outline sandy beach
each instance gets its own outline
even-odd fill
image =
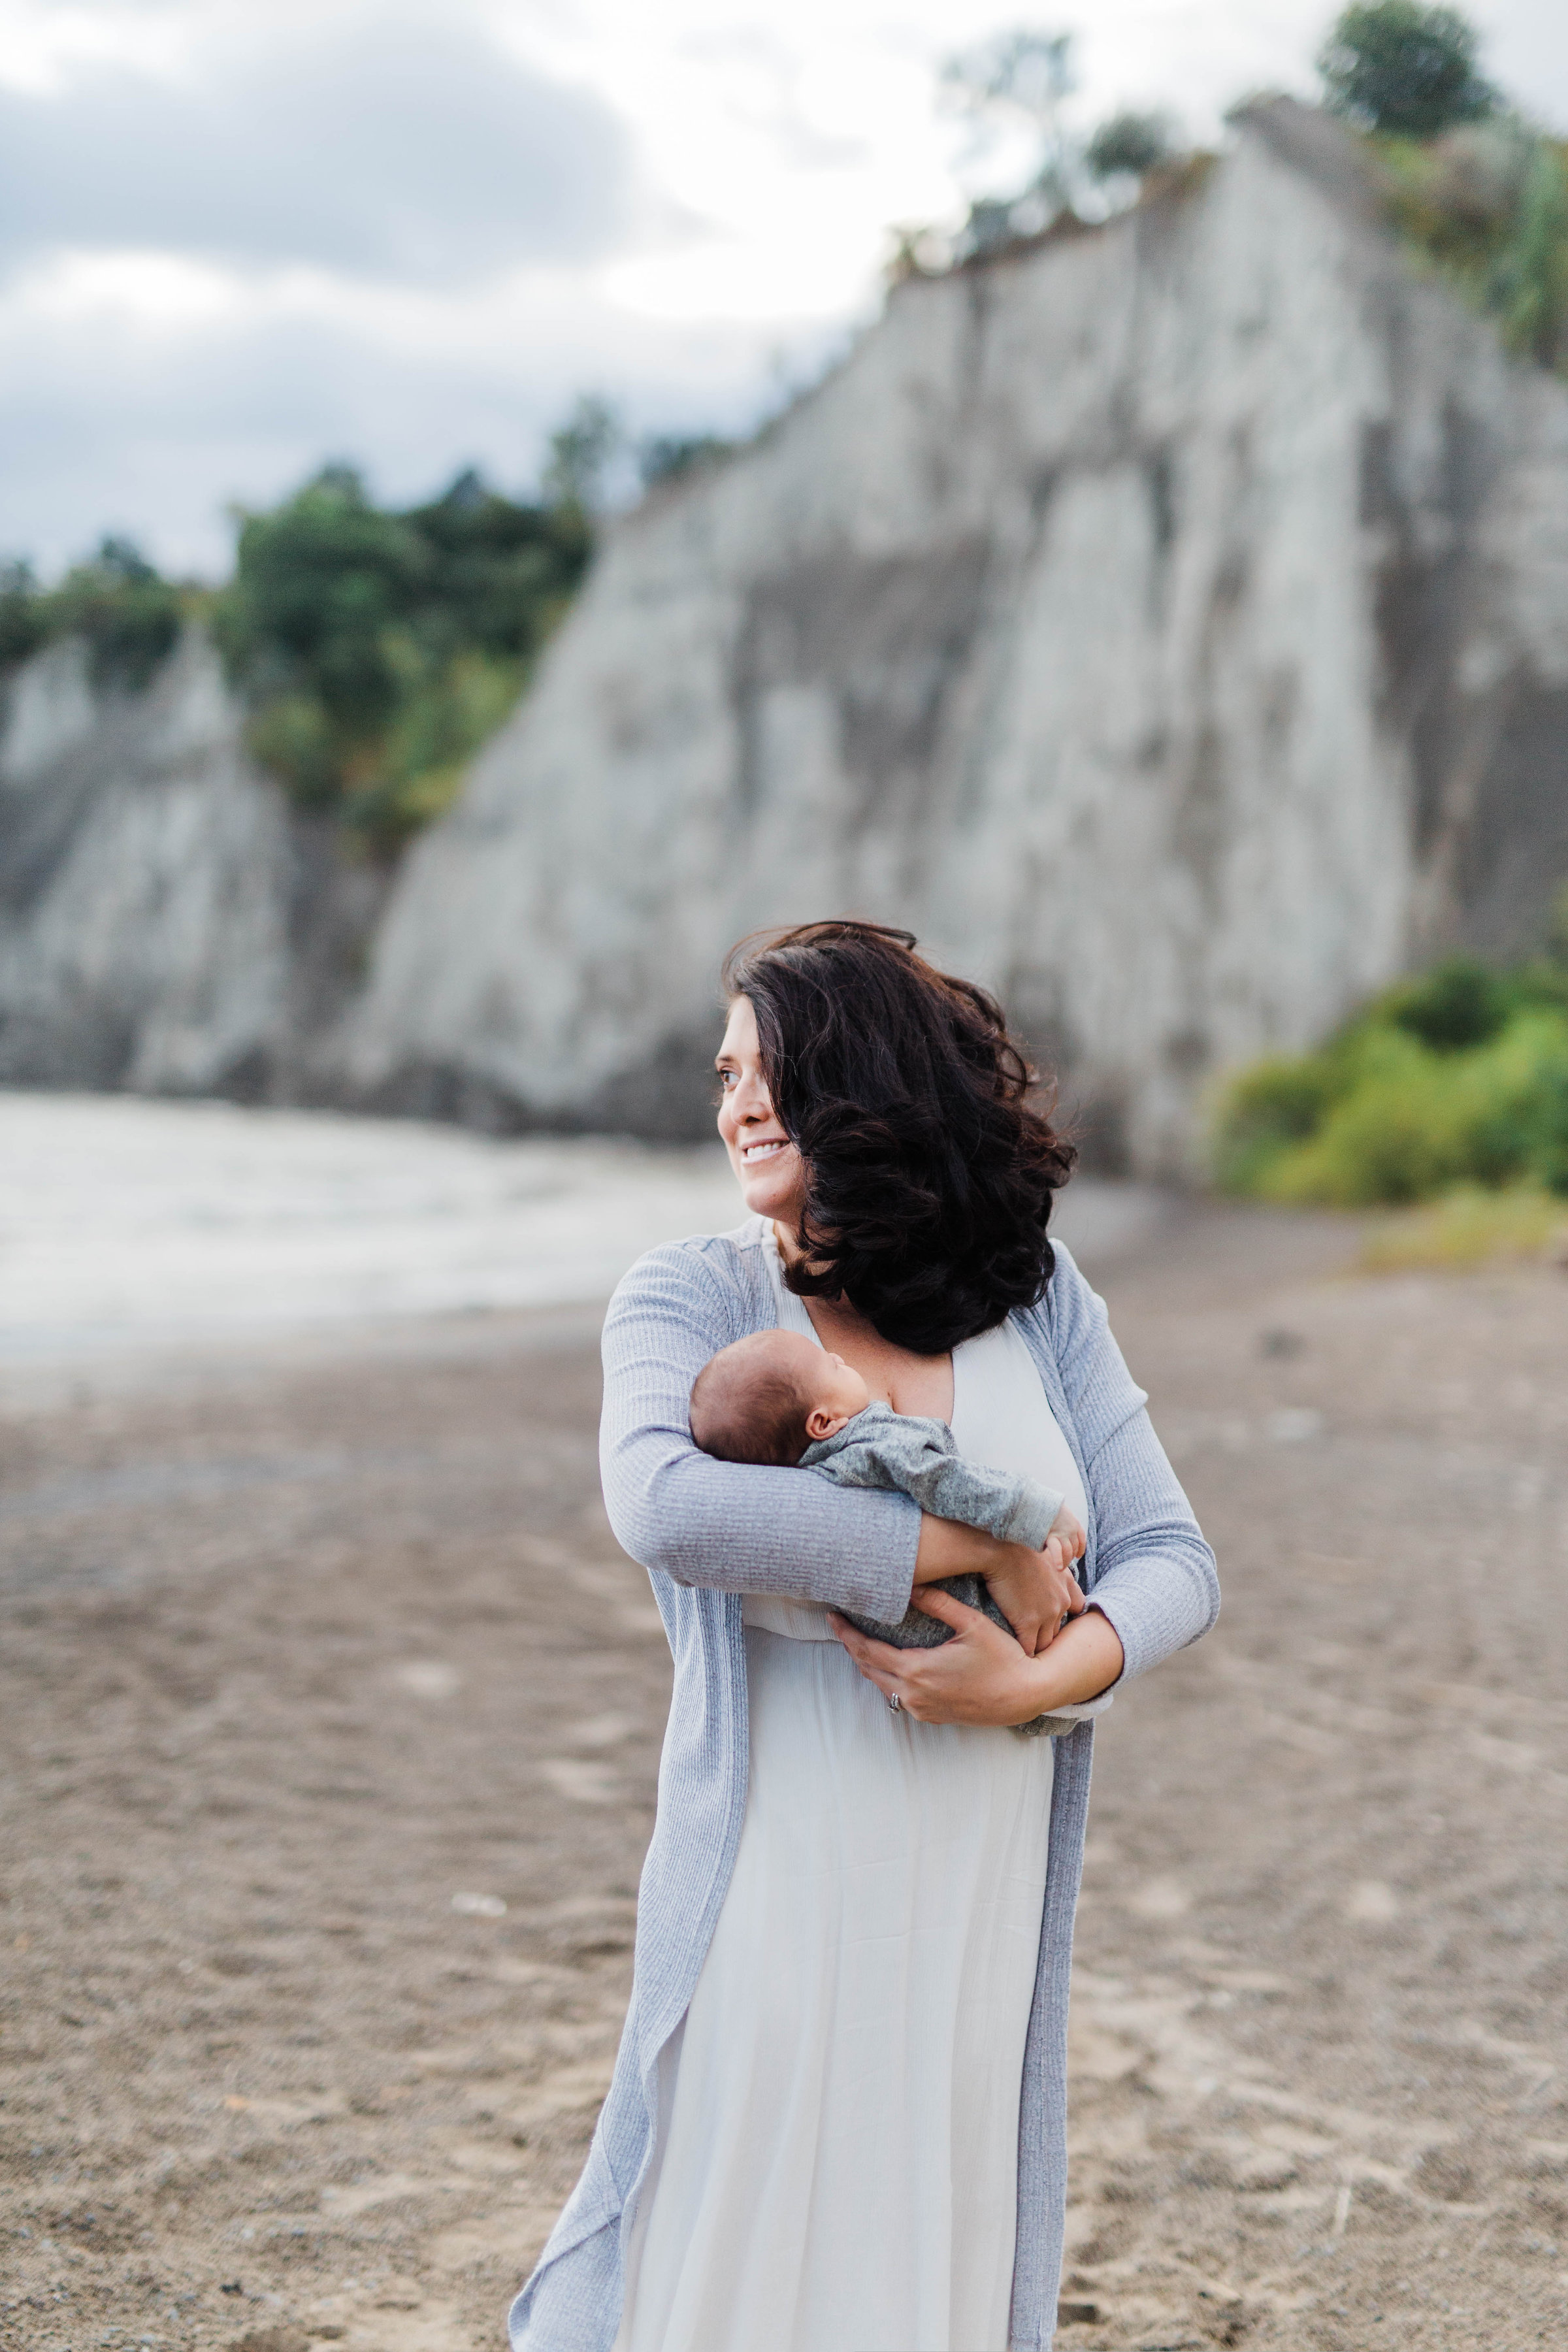
[[[287,1137],[246,1114],[130,1105],[125,1121],[12,1097],[0,1118],[14,1144],[29,1118],[32,1180],[7,1156],[0,1332],[0,1728],[6,1808],[1,1916],[0,2341],[34,2352],[223,2347],[226,2352],[467,2352],[501,2343],[504,2306],[576,2171],[616,2046],[669,1671],[643,1573],[618,1552],[599,1507],[595,1454],[599,1303],[621,1265],[663,1232],[730,1221],[712,1157],[481,1142],[300,1120]],[[1081,1248],[1222,1563],[1226,1612],[1211,1640],[1125,1693],[1102,1727],[1076,1974],[1067,2352],[1236,2345],[1306,2352],[1568,2342],[1568,1909],[1563,1856],[1568,1828],[1568,1279],[1551,1269],[1373,1278],[1354,1273],[1351,1227],[1083,1189]],[[380,1153],[381,1207],[366,1213],[364,1155]],[[171,1213],[170,1155],[190,1180]]]

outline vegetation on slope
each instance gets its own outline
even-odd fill
[[[145,685],[177,640],[187,596],[158,572],[131,541],[107,536],[92,559],[73,568],[54,590],[41,590],[25,561],[0,564],[0,676],[59,637],[77,636],[86,643],[92,677],[96,685],[135,690]]]
[[[1393,221],[1414,258],[1454,287],[1473,307],[1493,319],[1509,350],[1542,366],[1568,371],[1568,145],[1510,108],[1479,72],[1479,35],[1456,10],[1402,0],[1360,0],[1341,14],[1319,58],[1327,106],[1366,136],[1382,167]]]
[[[713,436],[649,437],[633,450],[613,409],[589,395],[553,436],[537,500],[509,500],[468,469],[435,500],[402,509],[378,506],[355,468],[330,465],[272,509],[239,513],[234,576],[217,591],[169,582],[125,539],[106,539],[94,557],[46,591],[24,562],[0,565],[0,678],[53,641],[72,636],[86,642],[93,681],[101,690],[138,691],[148,684],[190,618],[210,628],[247,709],[248,747],[302,809],[331,815],[376,851],[392,851],[449,803],[468,760],[514,708],[542,647],[572,601],[586,569],[608,469],[633,465],[647,488],[720,461],[732,446]]]
[[[234,581],[216,597],[212,625],[232,676],[250,705],[249,746],[303,808],[333,814],[375,843],[393,845],[447,804],[468,760],[514,706],[538,652],[568,604],[586,565],[593,537],[585,509],[574,496],[541,505],[513,503],[466,472],[436,501],[397,512],[376,507],[353,468],[331,466],[275,509],[241,518]]]
[[[1489,1190],[1523,1185],[1568,1196],[1568,906],[1565,902],[1552,952],[1518,971],[1500,974],[1462,957],[1384,992],[1315,1053],[1263,1059],[1234,1079],[1219,1106],[1215,1136],[1215,1178],[1228,1191],[1279,1202],[1352,1207],[1421,1201],[1466,1185]]]
[[[1509,350],[1546,367],[1568,370],[1568,145],[1510,107],[1479,70],[1480,35],[1459,12],[1414,0],[1352,0],[1331,26],[1318,58],[1325,107],[1364,137],[1377,162],[1393,224],[1417,266],[1440,277],[1496,323]],[[1147,192],[1197,185],[1206,157],[1184,149],[1174,123],[1162,112],[1121,111],[1083,139],[1068,130],[1062,110],[1075,85],[1072,36],[1022,26],[996,34],[949,60],[942,76],[943,96],[980,128],[1027,130],[1037,162],[1016,194],[977,197],[960,229],[945,236],[929,225],[895,231],[890,278],[932,273],[997,253],[1038,234],[1081,228]]]
[[[240,515],[234,577],[216,593],[167,581],[129,541],[106,538],[95,557],[45,591],[22,562],[0,570],[0,675],[61,637],[85,641],[93,682],[100,690],[135,692],[147,686],[190,617],[209,626],[248,709],[248,747],[303,809],[332,814],[375,848],[392,848],[447,803],[468,760],[513,708],[540,649],[572,600],[592,551],[593,528],[572,448],[555,450],[553,496],[535,504],[510,501],[466,471],[435,501],[399,511],[377,507],[353,468],[330,466],[272,510]]]

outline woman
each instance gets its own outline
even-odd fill
[[[614,2079],[582,2177],[511,2315],[513,2344],[539,2352],[1030,2352],[1052,2338],[1065,2200],[1065,2039],[1070,1944],[1087,1810],[1092,1714],[1118,1685],[1205,1632],[1218,1609],[1214,1564],[1090,1289],[1046,1226],[1072,1154],[1026,1097],[1028,1073],[991,997],[925,963],[908,933],[845,921],[809,925],[731,955],[718,1120],[750,1214],[738,1230],[653,1251],[622,1282],[605,1322],[602,1475],[615,1532],[649,1570],[676,1663],[656,1826],[641,1883],[633,1996]],[[719,1464],[692,1446],[687,1399],[700,1366],[728,1341],[782,1321],[833,1348],[900,1411],[948,1418],[963,1453],[1062,1488],[1089,1529],[1082,1592],[1049,1561],[921,1514],[908,1497],[831,1486],[808,1472]],[[953,1630],[942,1646],[909,1652],[864,1638],[835,1611],[897,1621],[915,1593]],[[1005,1572],[1017,1640],[931,1584],[987,1565]],[[1010,1728],[1046,1712],[1068,1717],[1058,1738],[1019,1738]]]

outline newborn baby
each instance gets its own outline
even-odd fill
[[[1058,1491],[968,1462],[959,1452],[948,1425],[938,1420],[901,1414],[871,1398],[864,1379],[838,1357],[800,1334],[773,1328],[752,1335],[721,1350],[699,1373],[690,1396],[690,1428],[696,1444],[720,1460],[762,1465],[807,1467],[840,1484],[903,1491],[932,1516],[969,1525],[1034,1552],[1057,1544],[1063,1565],[1083,1553],[1084,1530]],[[900,1648],[938,1645],[952,1637],[950,1626],[912,1605],[898,1624],[887,1624],[840,1610],[865,1633]],[[1013,1631],[979,1575],[970,1574],[941,1580],[942,1589]],[[1043,1717],[1017,1729],[1027,1732],[1054,1727]]]

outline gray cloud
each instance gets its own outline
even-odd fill
[[[630,140],[620,121],[599,98],[539,78],[468,27],[383,21],[214,58],[195,85],[174,88],[119,68],[84,70],[57,93],[0,92],[0,267],[66,248],[163,250],[253,267],[307,262],[358,277],[426,282],[468,278],[524,260],[582,262],[614,247],[625,231],[630,206]]]

